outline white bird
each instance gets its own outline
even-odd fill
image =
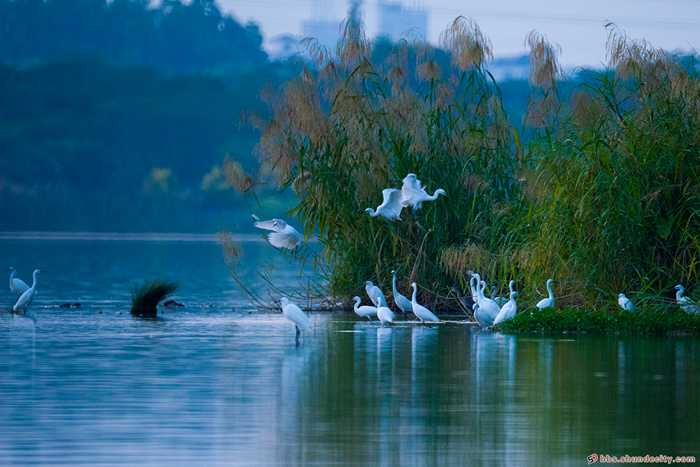
[[[285,297],[279,299],[282,306],[282,312],[287,319],[295,323],[296,333],[296,338],[298,339],[300,332],[300,326],[309,331],[312,330],[310,322],[306,314],[296,305],[292,303]]]
[[[677,290],[676,295],[676,300],[683,310],[691,314],[700,314],[700,307],[697,306],[693,300],[688,297],[683,297],[684,289],[683,285],[678,284],[675,288]]]
[[[11,291],[20,295],[27,291],[29,287],[25,282],[18,278],[15,279],[16,271],[12,266],[7,270],[12,272],[10,278],[10,289]]]
[[[384,295],[381,290],[370,281],[366,281],[366,291],[370,299],[376,307],[382,306],[387,307],[388,305]]]
[[[403,185],[401,190],[402,194],[402,198],[401,202],[402,206],[413,206],[414,210],[420,209],[423,202],[436,200],[440,194],[446,195],[445,190],[441,189],[436,190],[433,195],[428,195],[424,188],[421,185],[415,174],[409,173],[403,180]]]
[[[416,283],[412,283],[413,290],[412,299],[412,307],[414,315],[423,323],[427,321],[437,322],[441,321],[432,312],[425,307],[417,303],[416,299],[417,291],[417,287]]]
[[[490,316],[492,321],[494,321],[500,312],[501,308],[495,301],[489,298],[485,297],[483,292],[486,286],[485,280],[480,281],[480,286],[477,292],[479,297],[478,303],[480,308]]]
[[[379,306],[377,309],[377,316],[380,321],[382,325],[393,322],[394,318],[394,313],[391,309],[386,306]],[[380,297],[377,297],[378,302]]]
[[[16,303],[13,307],[13,311],[17,313],[23,311],[26,313],[27,308],[30,306],[36,294],[37,280],[37,275],[41,270],[38,269],[33,272],[33,282],[32,287],[23,292]]]
[[[474,311],[474,316],[477,322],[481,328],[484,328],[492,325],[493,321],[491,317],[484,311],[479,307],[478,303],[474,303],[472,307]]]
[[[536,306],[540,309],[542,309],[555,306],[554,305],[554,299],[553,292],[551,286],[552,282],[553,284],[553,279],[548,279],[547,284],[547,289],[549,293],[549,297],[542,300],[538,302]]]
[[[470,280],[470,290],[472,298],[472,300],[476,303],[478,303],[478,291],[477,287],[479,286],[480,278],[481,277],[477,274],[472,273],[472,276]]]
[[[393,281],[392,283],[394,300],[396,307],[400,309],[404,314],[408,312],[412,312],[412,305],[411,301],[404,296],[399,293],[396,288],[396,271],[392,270],[391,272],[393,276]]]
[[[273,231],[268,237],[270,243],[277,248],[284,248],[293,249],[301,243],[301,237],[298,231],[281,219],[274,219],[266,221],[255,221],[254,224],[256,228]]]
[[[372,208],[367,208],[364,212],[369,212],[370,216],[375,217],[380,215],[390,220],[401,220],[400,215],[403,208],[402,201],[402,191],[397,189],[385,189],[382,191],[383,197],[383,201],[381,205],[380,204],[375,212]]]
[[[516,316],[517,308],[517,304],[514,297],[518,295],[518,293],[514,291],[510,293],[510,299],[503,307],[496,318],[494,319],[493,324],[495,326],[507,320],[511,319]]]
[[[509,301],[509,297],[496,297],[494,296],[495,292],[493,294],[492,292],[492,299],[500,306],[498,307],[502,307]],[[515,282],[516,281],[512,280],[509,283],[509,291],[511,294],[514,290],[513,288],[515,283]],[[493,289],[495,290],[495,286]]]
[[[634,311],[634,307],[631,301],[623,294],[619,294],[618,297],[618,303],[620,307],[624,310],[629,311]]]
[[[354,310],[356,314],[362,317],[367,317],[371,322],[371,316],[376,316],[378,311],[377,307],[371,306],[359,306],[361,301],[360,296],[356,296],[352,299],[356,301],[354,306]]]

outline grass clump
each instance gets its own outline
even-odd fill
[[[157,306],[160,302],[176,292],[179,288],[179,284],[162,278],[145,279],[140,285],[134,284],[131,290],[131,314],[157,314]]]
[[[655,335],[684,333],[696,335],[700,334],[700,315],[692,315],[674,307],[666,310],[656,310],[648,309],[640,311],[590,311],[583,308],[566,308],[560,311],[550,308],[521,313],[511,319],[500,324],[496,329],[506,332],[572,333],[584,333],[603,334],[607,333],[626,334],[648,334]]]

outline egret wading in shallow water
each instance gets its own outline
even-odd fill
[[[377,316],[383,326],[384,325],[393,322],[394,318],[394,314],[392,310],[386,306],[379,306],[377,309]],[[377,297],[378,302],[380,297]]]
[[[25,282],[20,279],[15,277],[16,271],[12,266],[7,271],[11,271],[10,282],[10,290],[15,293],[19,296],[25,292],[30,288]]]
[[[356,301],[354,306],[354,310],[356,314],[362,317],[367,317],[371,322],[371,316],[377,316],[378,311],[377,307],[371,306],[359,306],[361,301],[360,296],[356,296],[352,299]]]
[[[493,300],[484,296],[484,292],[486,285],[485,281],[481,280],[479,284],[478,293],[478,302],[480,309],[481,309],[490,316],[492,321],[494,321],[500,312],[502,308]]]
[[[416,299],[417,291],[417,287],[416,283],[412,283],[413,290],[412,299],[412,307],[414,315],[423,323],[427,321],[438,322],[440,321],[432,312],[425,307],[417,303]]]
[[[624,310],[629,311],[633,311],[634,307],[631,301],[623,294],[619,294],[618,297],[618,303],[620,307]]]
[[[38,269],[33,272],[33,282],[32,286],[25,291],[19,298],[15,305],[13,307],[14,312],[26,312],[27,308],[31,305],[36,294],[37,288],[37,274],[43,271]]]
[[[428,195],[415,174],[409,173],[403,180],[403,185],[401,190],[402,196],[401,204],[406,207],[408,206],[412,206],[414,211],[420,209],[423,202],[436,200],[440,194],[447,196],[445,190],[441,189],[436,190],[433,195]]]
[[[368,296],[373,303],[377,307],[382,306],[387,307],[388,305],[384,296],[380,288],[376,286],[370,281],[366,281],[366,291]]]
[[[700,307],[693,302],[689,297],[683,297],[684,290],[684,286],[680,285],[675,286],[676,291],[676,300],[683,310],[690,314],[700,314]]]
[[[282,306],[282,312],[287,319],[295,323],[297,342],[301,331],[299,327],[302,327],[309,331],[312,330],[308,317],[298,306],[292,303],[285,297],[280,299],[280,303]]]
[[[403,208],[402,201],[402,194],[401,190],[395,189],[385,189],[382,191],[383,197],[383,201],[375,212],[372,208],[368,208],[364,211],[369,213],[371,217],[382,216],[390,220],[401,220],[400,215]]]
[[[549,293],[549,297],[542,300],[538,302],[536,306],[540,309],[548,308],[554,306],[554,299],[553,292],[551,286],[552,282],[553,284],[553,279],[548,279],[547,283],[547,289]]]
[[[474,311],[474,316],[478,324],[482,329],[491,326],[493,322],[492,318],[484,311],[479,307],[478,303],[474,303],[472,307]]]
[[[394,300],[396,307],[400,309],[404,314],[408,312],[412,312],[412,305],[411,301],[399,293],[396,288],[396,271],[392,270],[391,272],[393,276],[393,281],[392,283]]]
[[[514,291],[510,293],[510,300],[504,305],[495,319],[494,318],[493,325],[495,326],[507,320],[514,318],[516,314],[517,310],[517,305],[515,300],[515,296],[519,293]]]
[[[281,219],[274,219],[266,221],[258,221],[256,217],[254,224],[256,228],[273,231],[268,237],[270,244],[278,248],[294,249],[301,243],[301,237],[298,231]]]

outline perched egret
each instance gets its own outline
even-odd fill
[[[402,198],[401,202],[402,206],[413,206],[414,211],[420,209],[423,202],[436,200],[440,194],[446,195],[445,190],[441,189],[436,190],[433,195],[428,195],[424,188],[421,185],[415,174],[409,173],[403,180],[403,185],[401,190],[402,194]]]
[[[298,231],[281,219],[274,219],[266,221],[255,221],[254,224],[256,228],[273,231],[268,237],[270,243],[277,248],[284,248],[293,249],[301,243],[301,237]]]
[[[33,282],[32,286],[22,293],[15,305],[13,307],[13,312],[20,312],[24,311],[26,313],[27,309],[32,302],[36,294],[37,280],[37,275],[41,270],[38,269],[33,272]]]
[[[394,313],[391,309],[386,306],[379,306],[377,309],[377,316],[380,321],[382,325],[393,322],[394,318]],[[377,301],[379,301],[381,297],[377,296]]]
[[[402,199],[402,194],[401,190],[395,189],[385,189],[382,191],[383,197],[383,202],[375,211],[371,208],[367,208],[364,212],[369,212],[370,216],[375,217],[380,216],[380,215],[392,221],[396,219],[401,220],[400,215],[403,208],[401,203]]]
[[[411,301],[404,296],[399,293],[396,288],[396,271],[392,270],[391,272],[393,276],[393,281],[392,283],[394,300],[396,307],[400,309],[404,314],[408,312],[412,312],[412,305]]]
[[[493,300],[489,298],[485,297],[483,292],[486,286],[486,282],[482,280],[479,287],[478,292],[479,299],[478,301],[480,308],[490,316],[492,321],[496,319],[502,308]]]
[[[484,328],[493,325],[493,319],[483,310],[479,307],[478,303],[474,303],[473,308],[474,312],[474,316],[477,322],[481,328]]]
[[[676,300],[683,310],[691,314],[700,314],[700,307],[693,302],[689,297],[683,297],[684,290],[683,286],[679,284],[674,288],[677,290],[676,295]]]
[[[7,271],[11,271],[10,282],[10,289],[11,291],[20,295],[29,290],[29,286],[25,282],[18,278],[15,279],[16,271],[12,266]]]
[[[413,290],[412,299],[412,307],[414,315],[423,323],[427,321],[438,322],[440,321],[432,312],[425,307],[417,303],[416,299],[417,291],[417,287],[416,283],[412,283]]]
[[[372,281],[366,281],[366,291],[370,299],[376,307],[383,306],[387,307],[388,305],[383,293],[378,287],[373,285]]]
[[[618,297],[618,302],[620,307],[624,310],[629,311],[633,311],[634,307],[631,301],[623,294],[619,294]]]
[[[553,279],[548,279],[547,283],[547,289],[549,293],[549,297],[542,300],[538,302],[536,306],[540,309],[548,308],[554,306],[554,299],[553,292],[551,286],[552,282],[553,284]]]
[[[496,318],[494,319],[493,324],[494,326],[499,324],[516,316],[517,308],[517,304],[515,300],[515,296],[519,293],[514,291],[510,293],[510,300],[504,305]]]
[[[310,322],[306,314],[296,305],[292,303],[285,297],[279,299],[282,306],[282,312],[287,319],[295,323],[296,333],[296,337],[298,340],[300,333],[300,326],[310,331],[312,330]]]
[[[371,306],[359,306],[361,301],[360,296],[356,296],[352,299],[356,301],[354,306],[354,310],[356,314],[362,317],[367,317],[371,322],[371,316],[376,316],[378,311],[377,307]]]

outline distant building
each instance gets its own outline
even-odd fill
[[[393,42],[399,41],[402,37],[403,33],[415,27],[422,36],[428,37],[428,10],[421,8],[410,9],[397,2],[390,2],[383,0],[379,0],[378,6],[379,14],[379,31],[377,35],[387,37]]]
[[[529,59],[528,55],[524,55],[520,56],[514,57],[497,58],[492,62],[487,64],[486,68],[493,76],[496,81],[500,82],[514,80],[527,80],[529,76]]]

